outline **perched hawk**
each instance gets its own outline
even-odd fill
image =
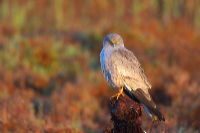
[[[108,82],[110,84],[115,87],[119,87],[119,93],[115,95],[117,95],[117,100],[120,94],[124,95],[123,94],[123,91],[130,95],[127,96],[133,96],[132,99],[134,99],[139,102],[143,104],[143,107],[146,112],[151,120],[154,122],[161,121],[161,120],[165,121],[164,117],[155,104],[150,95],[148,91],[151,87],[151,85],[148,80],[144,73],[144,71],[141,65],[133,53],[124,47],[123,39],[119,35],[115,34],[108,34],[104,39],[103,44],[103,48],[100,54],[100,59],[102,71],[104,76]]]

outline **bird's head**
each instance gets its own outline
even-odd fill
[[[111,34],[107,35],[104,39],[103,43],[103,47],[120,47],[118,46],[124,47],[124,45],[123,40],[121,36],[117,34]]]

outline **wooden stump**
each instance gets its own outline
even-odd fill
[[[142,113],[142,105],[139,103],[127,98],[127,97],[124,96],[124,97],[120,95],[119,99],[117,101],[116,97],[112,97],[110,98],[109,107],[111,115],[111,122],[113,123],[114,127],[111,129],[108,127],[104,133],[114,133],[144,133],[143,129],[142,128],[142,123],[141,119]]]

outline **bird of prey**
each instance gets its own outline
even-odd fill
[[[155,104],[150,95],[148,91],[151,87],[151,85],[148,80],[144,73],[144,71],[141,65],[133,53],[124,47],[124,45],[122,37],[116,34],[108,34],[104,39],[103,44],[103,48],[100,54],[100,59],[102,71],[104,76],[110,85],[114,86],[119,88],[119,93],[116,94],[118,101],[118,97],[122,94],[123,96],[123,90],[127,92],[128,91],[129,96],[133,96],[135,101],[142,103],[144,109],[153,123],[156,122],[161,121],[161,120],[165,121],[164,117]]]

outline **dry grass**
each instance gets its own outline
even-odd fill
[[[117,92],[117,89],[109,87],[101,72],[99,58],[99,54],[102,48],[102,43],[104,36],[110,33],[118,33],[123,37],[126,47],[132,50],[136,55],[143,66],[146,74],[151,83],[153,88],[150,92],[166,118],[166,122],[154,126],[144,112],[143,121],[143,128],[148,132],[159,132],[164,129],[168,132],[195,132],[199,131],[200,91],[199,85],[200,81],[200,73],[199,69],[200,65],[199,51],[200,35],[200,3],[193,0],[189,2],[185,1],[164,1],[160,0],[124,1],[67,1],[61,0],[57,1],[37,0],[33,1],[23,0],[18,1],[4,0],[0,0],[0,109],[0,132],[101,132],[111,125],[108,107],[109,97]]]

